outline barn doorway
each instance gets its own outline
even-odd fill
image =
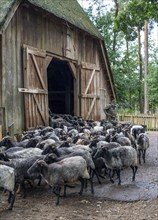
[[[72,71],[69,65],[68,61],[64,61],[56,58],[53,58],[49,65],[47,69],[48,89],[48,94],[49,108],[52,113],[59,114],[69,114],[73,116],[74,114],[74,79]]]

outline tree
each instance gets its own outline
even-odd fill
[[[158,4],[157,0],[113,0],[114,4],[110,10],[107,10],[104,0],[91,0],[91,7],[88,13],[95,24],[103,35],[111,64],[117,95],[117,101],[123,108],[128,106],[132,109],[136,108],[142,112],[143,112],[144,92],[146,97],[145,88],[143,91],[143,85],[145,82],[148,87],[149,85],[149,97],[150,99],[153,90],[148,76],[146,77],[143,72],[145,68],[142,68],[147,64],[146,68],[147,72],[151,74],[151,64],[146,62],[143,55],[143,46],[141,36],[141,32],[145,31],[144,30],[144,25],[147,20],[149,24],[149,33],[152,26],[152,21],[158,21]],[[149,106],[153,106],[153,102],[149,99]],[[155,76],[152,70],[152,77],[154,81]],[[92,13],[93,9],[95,5],[95,13]]]

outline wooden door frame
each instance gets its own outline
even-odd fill
[[[69,58],[65,57],[52,53],[48,51],[46,51],[46,67],[48,67],[48,66],[54,57],[55,58],[56,58],[62,61],[67,61],[69,65],[71,71],[73,75],[74,81],[73,79],[74,83],[74,115],[79,115],[79,102],[78,98],[79,90],[78,82],[79,68],[78,62],[77,60],[73,60]]]

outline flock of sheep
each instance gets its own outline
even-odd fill
[[[64,188],[64,196],[66,196],[66,187],[73,187],[72,184],[78,180],[81,184],[81,188],[79,194],[82,194],[84,187],[88,187],[90,182],[91,193],[94,193],[93,184],[95,175],[97,181],[101,184],[101,178],[108,178],[114,184],[114,176],[118,177],[118,184],[121,184],[121,178],[120,174],[122,169],[126,167],[131,167],[132,171],[132,179],[134,182],[138,166],[141,162],[145,163],[145,157],[146,151],[149,146],[149,140],[145,126],[141,125],[127,124],[123,124],[115,122],[109,122],[105,120],[97,121],[90,120],[86,121],[79,117],[68,115],[62,115],[52,114],[50,118],[50,125],[46,127],[41,126],[27,131],[22,134],[21,140],[17,141],[13,140],[10,136],[4,136],[0,143],[0,188],[9,191],[8,203],[10,203],[9,208],[12,211],[16,193],[22,188],[23,195],[25,198],[27,192],[26,187],[26,181],[33,188],[34,180],[38,180],[39,187],[43,179],[52,189],[57,198],[56,203],[58,206],[61,193],[61,189]]]

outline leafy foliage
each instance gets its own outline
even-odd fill
[[[104,38],[109,57],[114,78],[115,86],[117,94],[117,100],[121,109],[135,110],[136,108],[139,112],[140,107],[139,92],[143,91],[144,81],[143,76],[140,82],[140,65],[138,57],[138,43],[137,39],[138,35],[138,30],[144,31],[144,21],[148,19],[149,25],[149,35],[152,34],[152,30],[154,25],[154,22],[158,22],[158,0],[123,0],[115,1],[116,4],[119,1],[119,13],[115,19],[115,4],[109,11],[104,4],[105,1],[91,0],[90,6],[87,12],[90,17],[94,23],[100,31]],[[149,56],[148,77],[147,81],[149,89],[149,103],[152,110],[158,106],[158,97],[158,71],[156,53],[156,45],[151,45],[151,40],[149,43]],[[116,38],[115,52],[113,49],[113,41],[115,36]],[[94,11],[94,5],[95,7],[95,14]],[[143,43],[142,45],[141,45],[143,50]]]

